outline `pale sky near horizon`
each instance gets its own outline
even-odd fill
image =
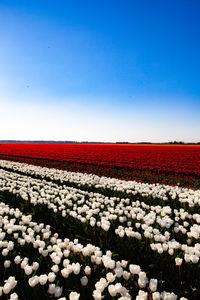
[[[124,1],[65,1],[1,0],[0,9],[0,139],[97,141],[112,142],[120,141],[137,142],[145,141],[158,142],[175,141],[200,142],[200,22],[199,17],[200,1],[173,0],[163,1],[158,0]]]

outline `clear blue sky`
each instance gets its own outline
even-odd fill
[[[1,109],[0,128],[0,139],[37,139],[107,141],[128,141],[132,142],[145,141],[159,142],[173,140],[200,141],[200,1],[196,0],[118,0],[84,1],[0,0],[0,105]]]

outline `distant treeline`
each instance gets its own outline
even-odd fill
[[[146,142],[130,143],[132,142],[98,142],[80,141],[82,142],[74,141],[58,141],[50,140],[46,141],[26,140],[0,140],[0,143],[30,143],[48,144],[46,143],[53,144],[136,144],[134,145],[141,144],[150,144],[155,145],[153,144],[158,144],[163,145],[161,144],[178,145],[200,145],[200,142],[194,143],[191,142],[187,143],[186,143],[182,141],[173,141],[160,143]]]

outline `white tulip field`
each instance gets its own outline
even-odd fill
[[[144,300],[151,300],[200,299],[200,190],[194,190],[177,186],[172,186],[155,183],[151,184],[128,181],[91,174],[71,172],[5,160],[0,160],[0,279],[0,295],[2,299],[51,299],[90,300],[110,299],[127,300],[131,299]]]

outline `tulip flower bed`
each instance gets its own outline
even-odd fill
[[[0,160],[0,246],[1,250],[0,263],[2,271],[0,275],[0,295],[6,299],[58,299],[118,299],[122,300],[131,299],[141,300],[146,299],[200,299],[200,269],[199,265],[200,249],[200,191],[176,186],[143,183],[68,171],[5,160]]]
[[[125,180],[136,180],[142,182],[154,183],[156,182],[173,185],[180,185],[184,187],[200,189],[200,146],[148,145],[124,145],[68,144],[0,144],[0,158],[23,162],[77,172],[85,172],[102,176],[114,177]]]

